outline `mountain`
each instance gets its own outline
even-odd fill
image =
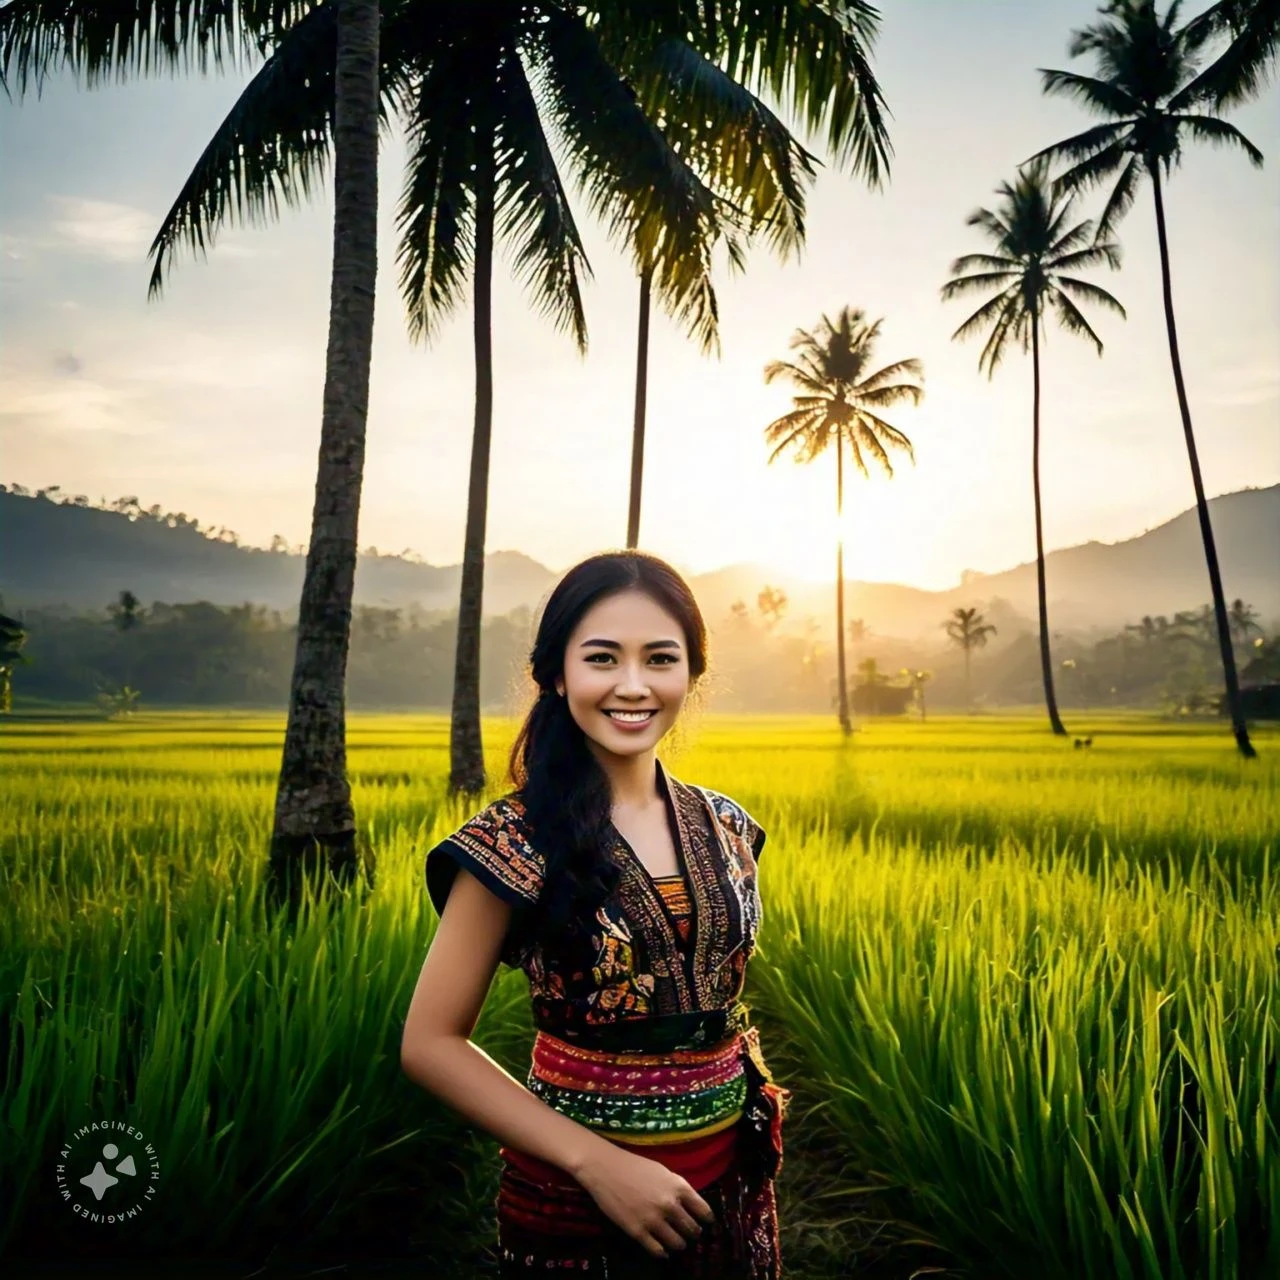
[[[301,554],[244,547],[208,536],[184,516],[105,509],[0,489],[0,590],[7,610],[54,604],[101,610],[127,588],[144,603],[206,600],[221,606],[253,601],[287,613],[296,609],[305,560]],[[1137,537],[1111,544],[1094,542],[1050,552],[1046,558],[1050,616],[1054,631],[1114,628],[1142,617],[1198,608],[1211,597],[1194,507]],[[861,618],[880,635],[936,638],[951,609],[976,605],[1001,627],[1001,640],[1020,625],[1031,630],[1036,614],[1036,566],[1033,560],[995,574],[966,573],[962,585],[938,592],[898,584],[847,582],[846,617]],[[1257,610],[1265,626],[1280,617],[1280,485],[1217,496],[1208,503],[1228,600],[1240,596]],[[450,611],[457,607],[461,565],[435,566],[397,556],[359,556],[354,593],[357,604]],[[754,610],[758,591],[767,583],[788,592],[784,627],[801,627],[809,616],[825,626],[834,614],[834,587],[794,583],[752,564],[737,564],[690,578],[709,623],[716,624],[739,598]],[[521,605],[537,608],[560,574],[517,551],[497,551],[486,557],[485,613],[501,615]]]

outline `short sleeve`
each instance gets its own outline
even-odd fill
[[[525,835],[522,804],[511,796],[496,800],[427,852],[425,863],[425,877],[428,894],[438,915],[442,915],[457,869],[462,866],[494,894],[518,912],[503,946],[502,962],[518,968],[527,949],[522,943],[524,914],[537,903],[543,883],[544,860]]]

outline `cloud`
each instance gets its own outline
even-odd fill
[[[154,217],[143,210],[127,205],[78,197],[50,196],[50,200],[57,213],[49,224],[59,246],[75,249],[89,256],[109,261],[134,261],[144,258],[154,233]]]
[[[59,373],[69,375],[76,375],[83,370],[83,361],[73,353],[69,351],[62,351],[55,354],[53,361],[54,369]]]

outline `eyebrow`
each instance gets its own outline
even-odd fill
[[[583,641],[580,647],[597,646],[621,651],[622,646],[619,642],[607,639],[596,638]],[[663,639],[649,642],[642,646],[643,649],[650,650],[662,648],[680,648],[679,641],[672,639]]]

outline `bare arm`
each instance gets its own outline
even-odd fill
[[[419,977],[407,1015],[401,1049],[402,1070],[413,1080],[506,1145],[541,1159],[577,1177],[590,1157],[617,1150],[614,1144],[556,1110],[537,1097],[470,1040],[493,979],[512,909],[463,868],[459,868]]]

